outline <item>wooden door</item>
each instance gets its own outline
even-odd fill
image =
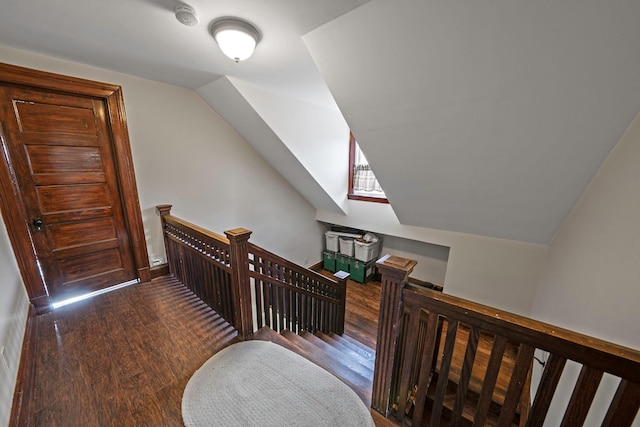
[[[4,86],[2,92],[4,133],[7,139],[12,168],[17,175],[25,213],[32,229],[34,248],[50,295],[54,301],[121,283],[137,277],[133,255],[126,228],[110,142],[110,135],[106,126],[104,101],[81,96],[54,93],[44,90]]]
[[[131,161],[125,125],[118,113],[122,107],[119,87],[49,74],[0,64],[0,79],[4,67],[22,72],[19,79],[33,81],[34,85],[14,84],[0,81],[0,131],[5,169],[0,170],[12,183],[3,182],[0,194],[5,222],[20,265],[31,301],[41,310],[50,303],[138,278],[149,280],[149,267]],[[43,77],[52,79],[43,84]]]

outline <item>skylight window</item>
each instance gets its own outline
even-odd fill
[[[348,198],[354,200],[360,200],[385,203],[388,203],[386,196],[367,160],[357,143],[353,134],[350,134],[349,167],[349,187]]]

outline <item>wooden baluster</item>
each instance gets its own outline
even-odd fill
[[[388,255],[378,260],[376,264],[382,275],[381,282],[381,301],[380,306],[374,375],[371,406],[386,417],[389,413],[389,403],[392,380],[397,338],[402,308],[402,289],[408,277],[417,263],[413,260]]]
[[[248,252],[247,243],[252,231],[242,228],[238,228],[224,232],[230,242],[230,254],[232,270],[232,292],[234,304],[234,325],[238,332],[238,336],[243,340],[248,339],[253,333],[253,324],[250,282],[248,273],[249,269]]]
[[[615,395],[610,405],[606,415],[602,423],[602,427],[627,427],[631,426],[640,407],[640,384],[623,379],[620,382]]]
[[[553,397],[566,363],[566,358],[553,354],[552,353],[546,363],[535,397],[534,402],[527,421],[526,427],[542,427],[550,406]]]
[[[453,353],[455,346],[457,332],[459,325],[459,321],[454,319],[449,318],[447,321],[447,331],[442,358],[441,360],[435,394],[433,401],[433,408],[431,416],[430,426],[438,427],[440,423],[444,402],[446,392],[449,381],[449,374],[453,357]]]
[[[594,398],[603,375],[603,371],[583,365],[562,421],[561,427],[577,427],[582,426],[586,418]]]
[[[518,353],[505,398],[498,421],[498,427],[508,427],[512,425],[513,418],[516,412],[518,403],[520,401],[522,391],[526,382],[526,379],[531,368],[535,348],[525,344],[521,344]]]
[[[347,281],[350,274],[345,274],[345,272],[338,272],[334,274],[335,280],[339,283],[340,292],[339,296],[340,304],[337,309],[336,318],[334,321],[335,327],[334,333],[341,335],[345,332],[344,331],[346,304]]]
[[[471,325],[469,333],[462,371],[460,377],[454,408],[451,418],[451,425],[458,425],[461,421],[466,398],[475,358],[476,353],[479,341],[480,333],[479,329]]]
[[[499,373],[507,343],[507,338],[500,335],[495,335],[493,341],[489,362],[486,369],[480,396],[476,409],[474,420],[473,427],[483,427],[487,418],[488,412],[491,404],[495,386]]]

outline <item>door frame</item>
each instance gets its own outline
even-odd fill
[[[122,90],[120,86],[0,63],[0,84],[13,84],[103,99],[106,107],[106,121],[110,131],[120,197],[138,278],[143,282],[150,281],[150,269],[141,211],[134,171]],[[2,149],[0,165],[0,211],[4,221],[30,301],[34,306],[37,313],[48,311],[50,307],[50,299],[44,282],[40,273],[32,240],[30,223],[24,211],[17,179],[11,167],[1,120],[0,122],[0,148]]]

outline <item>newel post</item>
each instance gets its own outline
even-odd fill
[[[224,232],[230,242],[230,253],[232,273],[232,293],[234,309],[234,325],[238,332],[238,336],[243,340],[248,339],[253,333],[253,322],[252,313],[251,290],[248,272],[249,268],[247,243],[252,231],[242,228],[237,228]]]
[[[157,212],[160,216],[161,220],[161,226],[163,238],[165,249],[165,253],[170,270],[171,273],[174,274],[173,265],[170,258],[173,255],[169,253],[170,251],[167,235],[165,231],[165,217],[169,215],[171,210],[172,206],[171,204],[163,204],[161,205],[157,205],[156,208]]]
[[[371,407],[388,417],[389,412],[391,387],[395,355],[397,348],[397,340],[402,311],[402,289],[409,275],[413,270],[417,262],[409,259],[386,255],[375,263],[381,274],[381,298],[379,316],[374,375]]]

